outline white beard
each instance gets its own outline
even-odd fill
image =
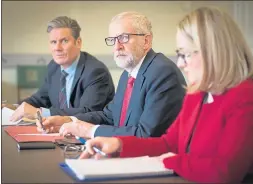
[[[120,56],[118,57],[114,55],[114,59],[118,67],[119,67],[126,70],[130,70],[134,68],[135,64],[134,59],[132,55],[128,56]]]

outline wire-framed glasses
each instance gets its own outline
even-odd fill
[[[63,149],[64,158],[73,159],[77,159],[85,149],[85,145],[83,144],[73,136],[69,135],[65,135],[64,139],[56,139],[55,141],[58,146]]]
[[[67,144],[64,148],[64,157],[68,159],[77,159],[85,149],[85,145],[79,145],[71,144]]]
[[[193,55],[191,54],[195,54],[199,52],[196,50],[192,52],[188,52],[185,54],[181,53],[178,49],[175,51],[177,55],[178,60],[180,58],[185,62],[183,63],[188,64],[188,58],[189,58]]]
[[[141,36],[145,36],[145,34],[136,34],[128,33],[124,33],[116,37],[109,37],[105,38],[106,45],[109,46],[113,46],[115,44],[116,40],[117,39],[119,43],[124,44],[122,43],[127,43],[129,40],[130,35]]]

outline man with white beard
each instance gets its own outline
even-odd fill
[[[153,36],[151,23],[147,17],[137,12],[124,12],[115,16],[111,21],[109,28],[109,37],[105,38],[106,45],[113,47],[114,59],[119,67],[124,69],[118,84],[117,90],[113,100],[101,111],[85,113],[80,113],[74,116],[55,116],[44,119],[43,124],[48,131],[60,131],[62,135],[70,134],[85,138],[90,138],[98,136],[128,136],[130,135],[140,137],[157,137],[163,134],[175,119],[180,111],[185,92],[184,86],[186,83],[181,71],[177,68],[176,64],[160,53],[155,53],[152,48],[152,42]],[[37,122],[38,130],[41,131],[41,126]]]

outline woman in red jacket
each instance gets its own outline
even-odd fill
[[[101,148],[106,154],[113,154],[117,153],[121,157],[134,157],[146,155],[153,156],[159,156],[165,167],[169,169],[173,169],[177,174],[185,179],[195,182],[209,182],[213,183],[232,182],[241,182],[246,175],[252,170],[253,164],[253,56],[240,30],[235,22],[231,19],[229,15],[217,9],[204,7],[196,10],[187,15],[180,22],[177,29],[177,42],[178,66],[183,69],[187,77],[189,84],[187,88],[188,92],[185,97],[183,106],[179,115],[173,124],[164,135],[158,138],[117,137],[109,138],[99,137],[92,139],[87,142],[87,148],[80,158],[86,158],[96,153],[92,148],[94,146]]]

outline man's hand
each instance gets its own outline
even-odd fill
[[[51,117],[43,118],[42,121],[42,125],[44,126],[44,130],[49,133],[58,133],[60,128],[64,123],[71,122],[72,120],[67,116],[49,116]],[[36,120],[37,129],[39,132],[43,132],[43,130],[41,124],[40,125],[39,120]]]
[[[15,122],[13,121],[17,121],[23,118],[24,117],[31,119],[35,119],[36,117],[36,113],[38,109],[39,108],[36,108],[29,104],[25,102],[23,102],[16,110],[10,118],[10,121]]]
[[[61,135],[65,136],[65,135],[69,134],[80,137],[87,138],[91,138],[92,136],[92,128],[96,125],[94,125],[90,123],[78,120],[76,122],[72,122],[63,124],[59,131]]]
[[[18,106],[17,105],[9,104],[1,104],[1,108],[5,108],[4,107],[14,110],[16,110]]]

